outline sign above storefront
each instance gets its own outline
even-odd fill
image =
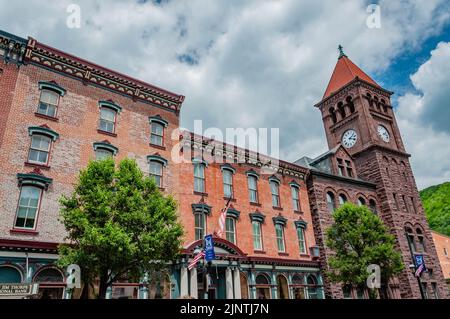
[[[0,297],[26,296],[38,294],[39,284],[35,283],[31,284],[21,284],[13,283],[11,284],[0,284]]]

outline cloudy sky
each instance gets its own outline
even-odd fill
[[[342,44],[347,55],[384,87],[395,92],[393,100],[407,150],[413,155],[411,160],[419,188],[450,180],[450,2],[445,0],[409,1],[404,0],[368,1],[230,0],[151,1],[63,0],[53,1],[21,0],[13,1],[0,0],[0,29],[23,37],[32,36],[39,41],[186,96],[181,115],[183,126],[191,130],[195,119],[202,119],[204,127],[280,128],[281,158],[293,161],[305,155],[316,156],[327,149],[319,112],[312,106],[321,99],[337,59],[337,45]],[[81,28],[67,28],[67,8],[71,3],[78,4],[81,10]],[[380,4],[381,28],[369,28],[366,23],[368,17],[367,6],[373,2]]]

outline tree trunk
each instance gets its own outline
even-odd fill
[[[108,286],[108,277],[107,273],[103,273],[100,277],[99,288],[99,292],[98,299],[105,299]]]

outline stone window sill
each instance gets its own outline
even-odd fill
[[[21,229],[17,229],[13,228],[14,229],[10,229],[10,233],[22,234],[27,235],[37,235],[40,233],[34,230]]]
[[[281,256],[289,256],[289,253],[283,252],[278,252],[278,255]]]
[[[260,250],[254,250],[254,253],[257,254],[266,254],[266,251]]]
[[[46,115],[36,112],[35,111],[35,116],[41,118],[49,120],[56,122],[57,122],[60,120],[56,117],[54,117]]]
[[[283,209],[284,208],[280,207],[273,206],[274,211],[275,210],[282,211]]]
[[[101,134],[107,135],[113,137],[117,137],[117,134],[115,133],[104,131],[100,129],[97,129],[97,132]]]
[[[196,195],[208,197],[208,193],[206,193],[194,191],[193,194]]]
[[[164,146],[159,145],[155,144],[149,143],[149,146],[155,148],[162,150],[166,150],[166,147]]]
[[[49,170],[50,168],[50,166],[46,164],[42,164],[30,162],[27,161],[23,164],[26,166],[37,167],[45,170]]]
[[[259,203],[253,202],[250,202],[250,205],[259,207],[263,206]]]

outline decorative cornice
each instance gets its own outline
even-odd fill
[[[303,180],[305,180],[309,172],[308,168],[284,161],[275,159],[265,155],[253,152],[247,149],[239,148],[239,147],[210,139],[195,134],[191,132],[186,132],[181,136],[180,143],[182,148],[191,148],[193,153],[197,152],[205,154],[211,154],[211,158],[216,158],[221,160],[222,164],[224,159],[229,163],[243,163],[265,169],[272,172],[272,174],[280,174],[284,176],[289,176]]]
[[[23,59],[24,63],[30,63],[82,81],[85,84],[90,84],[101,87],[119,94],[128,96],[134,100],[139,100],[143,102],[149,103],[155,106],[170,110],[178,114],[185,97],[168,91],[103,67],[79,58],[41,43],[32,38],[29,38]]]
[[[318,169],[311,169],[311,173],[310,176],[318,176],[323,177],[334,180],[338,180],[346,183],[365,186],[368,187],[375,189],[377,185],[371,182],[359,179],[356,179],[332,174],[317,170]]]
[[[64,96],[66,92],[66,90],[55,82],[54,81],[48,82],[41,81],[40,83],[39,81],[39,88],[40,90],[44,89],[48,89],[57,92],[60,96]]]
[[[54,141],[59,138],[59,134],[52,130],[46,126],[41,126],[37,127],[33,126],[28,128],[29,134],[30,136],[34,134],[40,134],[45,135],[49,137]]]
[[[348,94],[348,92],[355,88],[360,87],[366,88],[371,90],[375,92],[388,98],[394,93],[384,89],[380,87],[377,87],[370,83],[359,78],[358,76],[354,79],[345,85],[340,89],[338,91],[334,92],[326,98],[314,105],[316,107],[320,108],[322,107],[336,104],[339,101],[345,98]]]
[[[98,103],[99,107],[104,107],[112,109],[118,113],[120,113],[122,111],[122,107],[112,101],[108,100],[110,101],[99,101]]]
[[[298,221],[294,221],[295,227],[297,228],[301,228],[306,229],[308,224],[306,221],[302,220],[296,220]]]
[[[38,173],[37,171],[32,171],[34,172],[22,174],[24,173],[18,173],[17,175],[18,181],[18,185],[19,187],[27,185],[34,186],[36,186],[44,189],[47,190],[49,186],[52,182],[52,179],[44,176]]]
[[[287,219],[282,216],[283,215],[279,215],[277,216],[272,218],[273,221],[275,225],[280,225],[284,227],[285,225],[286,227]]]
[[[253,213],[248,214],[252,222],[255,221],[262,223],[264,223],[265,219],[265,215],[258,211],[257,211]]]
[[[168,160],[167,160],[158,154],[153,154],[155,155],[151,155],[147,156],[147,160],[148,162],[153,161],[159,162],[165,166],[169,165],[168,164]]]
[[[205,203],[198,203],[196,204],[192,204],[192,209],[194,214],[198,213],[202,213],[208,215],[212,214],[211,213],[211,208],[213,208]]]
[[[227,164],[223,164],[220,166],[221,170],[221,171],[226,170],[231,171],[234,175],[236,171],[230,164],[226,163]]]
[[[228,217],[232,217],[236,219],[239,219],[240,215],[240,211],[237,210],[233,207],[229,207],[227,211],[227,215]]]
[[[19,68],[24,62],[24,57],[26,50],[26,43],[27,43],[26,39],[21,38],[9,33],[0,30],[0,56],[2,56],[5,63],[15,63]]]
[[[111,151],[115,156],[118,152],[118,148],[113,145],[110,143],[106,141],[102,141],[104,142],[97,142],[93,143],[93,146],[94,150],[101,149],[105,149]]]
[[[165,127],[167,127],[169,123],[167,122],[169,121],[164,120],[160,115],[156,115],[158,116],[149,117],[149,123],[155,122],[160,124],[164,126]]]

